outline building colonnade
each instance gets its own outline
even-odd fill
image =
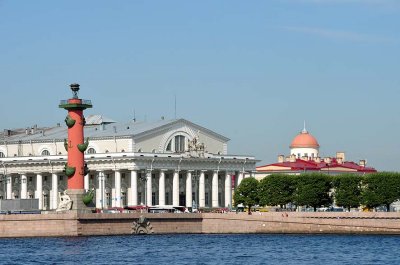
[[[245,176],[245,172],[240,171],[198,170],[138,169],[136,170],[100,170],[92,171],[84,177],[84,186],[85,190],[95,189],[95,204],[97,208],[121,207],[139,205],[170,205],[202,208],[209,207],[215,208],[220,207],[231,207],[233,189],[238,186]],[[33,173],[10,174],[3,178],[0,187],[0,199],[38,199],[40,210],[55,210],[58,205],[59,196],[67,187],[67,178],[62,171],[50,173]]]

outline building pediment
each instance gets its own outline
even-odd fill
[[[162,125],[142,132],[138,134],[134,135],[134,140],[136,141],[140,140],[144,138],[150,138],[154,136],[167,133],[169,131],[173,132],[174,131],[184,131],[193,137],[195,136],[197,132],[201,132],[201,133],[220,141],[225,142],[229,141],[230,139],[222,135],[196,124],[184,119],[180,119],[176,120],[173,120],[170,122]]]

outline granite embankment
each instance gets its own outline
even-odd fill
[[[315,234],[320,233],[365,234],[400,234],[400,213],[369,212],[365,213],[361,212],[339,213],[330,212],[312,213],[291,212],[285,213],[271,212],[259,214],[248,215],[244,213],[237,214],[233,213],[220,214],[216,213],[190,214],[157,214],[131,213],[99,214],[68,212],[70,213],[59,213],[16,215],[0,215],[0,237],[32,237],[55,236],[79,236],[102,235],[117,235],[139,233],[152,233],[156,234],[175,233],[309,233]],[[148,218],[143,222],[139,221],[141,216]]]

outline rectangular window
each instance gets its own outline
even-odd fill
[[[63,176],[59,176],[59,181],[63,181]]]
[[[157,204],[156,201],[156,194],[154,191],[152,194],[152,204],[150,205],[156,205]]]
[[[166,192],[165,195],[165,203],[166,205],[170,205],[169,196],[169,192]]]
[[[185,150],[185,137],[181,135],[177,135],[179,136],[175,136],[175,152],[184,152]]]
[[[127,205],[127,197],[125,192],[122,192],[121,195],[121,200],[123,205],[122,206],[122,207],[126,205]]]
[[[140,192],[138,194],[138,198],[139,202],[137,203],[142,204],[143,204],[142,195],[142,193]]]
[[[110,193],[106,193],[106,207],[110,207],[112,205],[111,198],[111,194]]]
[[[207,192],[205,192],[205,206],[209,207],[209,193]]]

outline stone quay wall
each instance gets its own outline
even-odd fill
[[[126,213],[100,214],[70,212],[64,213],[0,215],[0,237],[34,237],[77,236],[106,235],[126,235],[134,233],[134,227],[140,216],[146,217],[148,221],[148,232],[156,234],[213,233],[291,233],[314,234],[334,233],[347,234],[400,234],[400,213],[363,213],[359,212],[341,213],[326,212],[314,213],[289,212],[285,213],[276,212],[258,213],[251,215],[244,213],[234,213],[170,214]]]
[[[309,212],[305,213],[299,212],[269,212],[265,213],[255,213],[251,216],[246,213],[236,214],[206,214],[203,219],[203,233],[292,233],[315,234],[333,233],[338,234],[400,234],[400,213],[366,212],[321,212],[313,213]]]

